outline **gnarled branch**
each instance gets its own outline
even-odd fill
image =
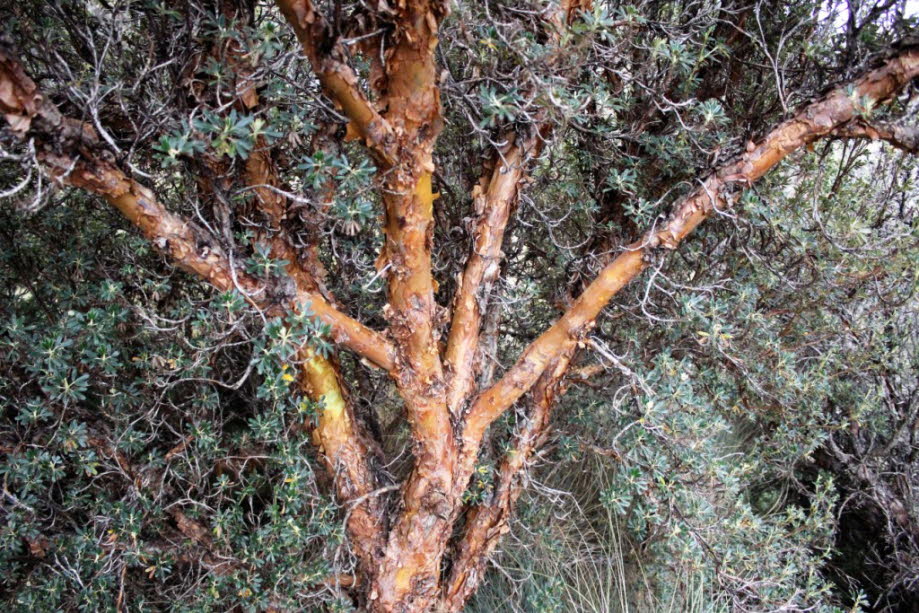
[[[529,138],[520,133],[511,136],[509,144],[501,151],[489,176],[483,177],[473,191],[473,198],[477,220],[473,248],[461,277],[454,298],[453,315],[445,356],[449,376],[447,398],[449,410],[457,418],[464,404],[472,393],[477,372],[475,361],[480,340],[483,313],[487,307],[489,290],[500,272],[501,246],[512,209],[527,171],[527,162],[538,155],[551,130],[547,123],[537,123]],[[556,47],[561,49],[562,32],[574,21],[579,11],[591,10],[592,0],[563,0],[547,11],[546,22],[549,38]]]
[[[501,249],[506,228],[524,175],[528,155],[538,150],[541,140],[537,137],[525,139],[515,135],[512,142],[496,161],[490,177],[473,188],[473,199],[478,217],[472,252],[468,258],[454,298],[454,310],[445,355],[446,367],[449,375],[447,397],[448,407],[454,416],[458,415],[463,404],[472,392],[476,374],[475,360],[479,343],[482,318],[491,286],[497,278],[500,270]]]
[[[381,260],[389,264],[387,317],[396,348],[397,384],[411,425],[415,463],[402,491],[402,509],[390,532],[380,567],[380,593],[371,594],[371,611],[427,610],[437,597],[437,586],[429,580],[439,574],[440,562],[455,512],[451,499],[456,451],[453,427],[447,407],[443,371],[437,339],[437,310],[431,255],[434,224],[433,207],[437,195],[432,190],[433,148],[442,124],[440,99],[434,55],[439,24],[448,9],[443,0],[407,0],[394,9],[394,31],[388,36],[389,46],[385,51],[385,86],[382,99],[396,146],[398,163],[380,176],[386,213],[385,245]]]
[[[295,32],[324,90],[331,99],[339,105],[356,132],[375,155],[388,166],[394,163],[396,158],[392,138],[392,130],[389,124],[378,112],[359,86],[356,74],[347,62],[347,53],[339,41],[330,38],[330,28],[323,17],[315,9],[311,0],[278,0],[277,4]]]

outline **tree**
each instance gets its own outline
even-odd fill
[[[5,116],[4,156],[25,168],[4,191],[39,208],[49,196],[45,183],[76,188],[112,204],[167,260],[221,292],[230,344],[234,324],[263,330],[240,380],[218,359],[188,365],[199,384],[235,389],[256,380],[255,396],[305,424],[337,501],[357,566],[350,593],[368,611],[461,610],[478,586],[521,492],[522,474],[546,439],[555,404],[572,382],[571,367],[590,375],[588,345],[630,377],[632,367],[603,348],[601,318],[613,298],[646,269],[660,276],[665,259],[708,217],[730,225],[738,211],[757,206],[756,183],[787,159],[827,141],[878,140],[915,154],[916,128],[892,120],[912,107],[906,93],[919,73],[919,46],[892,43],[913,24],[901,3],[803,3],[799,6],[648,2],[633,6],[575,1],[471,6],[425,1],[315,4],[307,0],[279,0],[276,4],[225,0],[198,5],[164,2],[9,7],[13,31],[0,52],[0,108]],[[65,407],[88,403],[90,370],[64,361],[44,372],[44,395]],[[410,465],[387,468],[397,455],[372,402],[390,385],[397,391],[410,433]],[[213,508],[197,520],[170,504],[177,529],[215,557],[221,535]],[[545,216],[536,206],[513,228],[514,211],[541,176],[544,203],[567,212]],[[110,444],[98,441],[98,452],[115,458],[126,475],[140,474]],[[541,297],[538,305],[501,306],[501,293]],[[49,355],[69,352],[66,336],[47,345]],[[731,337],[717,328],[703,333],[713,346]],[[551,233],[536,240],[528,235],[540,218]],[[907,505],[900,504],[903,527],[916,527]],[[304,73],[291,32],[312,72]],[[271,597],[254,608],[285,608]],[[906,429],[912,400],[899,408]],[[281,504],[249,515],[287,512]],[[497,428],[516,406],[520,418]],[[178,455],[199,432],[167,452]],[[633,382],[635,396],[655,395]],[[501,324],[510,307],[523,312]]]

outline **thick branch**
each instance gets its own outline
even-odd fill
[[[532,343],[500,381],[478,396],[468,414],[463,434],[462,475],[468,475],[483,435],[489,425],[534,384],[549,363],[565,351],[579,331],[590,325],[615,294],[648,265],[646,260],[658,249],[673,250],[700,223],[717,209],[729,206],[734,185],[748,185],[760,178],[791,153],[819,138],[827,136],[857,116],[854,100],[865,99],[880,102],[887,100],[919,74],[919,49],[912,47],[891,58],[853,83],[851,96],[845,87],[840,87],[805,108],[770,132],[762,141],[737,159],[710,174],[696,190],[679,203],[671,217],[659,228],[653,228],[638,242],[634,243],[601,271],[599,275],[559,320]]]
[[[322,269],[315,244],[308,246],[304,253],[298,253],[280,233],[282,217],[287,205],[283,196],[268,187],[259,187],[254,189],[259,207],[268,217],[275,235],[269,242],[272,256],[289,262],[287,273],[294,280],[300,302],[309,301],[313,312],[332,327],[334,341],[348,347],[377,366],[389,372],[394,368],[393,356],[394,350],[388,340],[337,309],[328,298],[317,280]],[[249,185],[280,186],[268,150],[255,149],[247,161],[245,174]]]
[[[386,314],[397,351],[397,382],[412,429],[415,464],[402,492],[402,509],[390,532],[380,569],[379,592],[371,595],[370,611],[428,610],[437,595],[440,564],[455,510],[451,497],[456,454],[453,426],[447,406],[443,371],[437,339],[435,290],[431,259],[434,223],[433,208],[437,195],[432,191],[433,147],[442,124],[440,99],[434,55],[439,23],[448,10],[445,1],[407,0],[394,8],[394,30],[388,37],[390,46],[385,52],[385,85],[382,102],[396,143],[398,163],[380,175],[386,212],[385,245],[380,262],[389,266]]]
[[[14,133],[34,139],[39,159],[59,181],[102,196],[114,206],[158,248],[170,257],[178,267],[198,275],[222,291],[236,289],[242,292],[255,304],[271,312],[283,307],[271,298],[262,282],[231,265],[230,259],[211,235],[194,224],[168,211],[150,190],[127,176],[114,164],[91,127],[79,121],[62,116],[54,105],[44,99],[33,82],[11,56],[0,50],[0,107]],[[293,305],[309,302],[314,312],[332,327],[335,340],[386,370],[392,369],[392,350],[384,337],[335,309],[319,292],[297,291]]]
[[[371,150],[388,166],[395,162],[391,127],[377,111],[361,90],[355,73],[347,62],[347,53],[338,40],[330,40],[330,28],[322,16],[315,9],[311,0],[277,0],[277,4],[292,27],[326,94],[336,103],[350,120],[353,128]]]
[[[116,207],[160,249],[167,253],[179,267],[199,275],[220,290],[241,289],[254,302],[272,310],[278,306],[267,300],[265,288],[260,281],[234,268],[217,243],[201,229],[166,210],[151,191],[126,176],[106,158],[92,129],[74,120],[62,117],[54,106],[46,102],[15,60],[0,51],[0,107],[14,131],[37,140],[39,157],[61,181],[102,196]],[[351,409],[346,401],[332,363],[307,348],[299,356],[303,360],[301,386],[310,398],[324,404],[313,439],[327,459],[339,498],[345,504],[359,498],[362,503],[349,510],[348,524],[355,552],[369,567],[382,537],[381,514],[378,501],[371,494],[375,489],[372,470],[368,466],[369,446],[357,430]],[[386,368],[391,368],[391,353],[383,338],[336,310],[318,293],[310,276],[300,268],[288,244],[278,236],[274,240],[279,257],[290,258],[299,304],[310,302],[315,313],[332,326],[339,340]],[[274,184],[268,161],[255,155],[245,169],[247,178],[257,184]],[[281,203],[269,196],[271,190],[256,191],[263,208],[275,224],[280,221]]]
[[[337,369],[331,361],[306,348],[298,356],[302,361],[301,389],[310,399],[323,403],[318,422],[312,433],[313,441],[324,457],[333,480],[339,502],[347,507],[348,518],[347,525],[353,550],[361,561],[363,570],[371,575],[374,571],[374,561],[382,543],[384,514],[380,499],[372,495],[377,488],[370,464],[371,455],[370,446],[355,419],[351,405],[344,393]]]

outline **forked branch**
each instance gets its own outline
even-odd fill
[[[499,381],[477,397],[470,409],[463,433],[462,474],[469,474],[482,438],[488,426],[534,384],[547,366],[570,346],[579,332],[591,324],[616,293],[641,272],[657,250],[674,250],[691,231],[714,212],[728,207],[733,201],[736,186],[746,186],[759,179],[791,153],[822,137],[830,136],[857,116],[856,102],[867,100],[877,103],[884,102],[919,75],[919,48],[909,46],[848,86],[835,89],[771,131],[767,136],[737,159],[721,167],[700,182],[700,186],[678,204],[672,214],[661,226],[650,229],[641,240],[630,245],[606,267],[559,320],[529,345],[515,364]]]
[[[151,191],[128,177],[105,157],[95,132],[83,123],[62,116],[52,104],[46,101],[15,59],[0,50],[0,109],[15,132],[36,141],[39,158],[61,182],[101,195],[112,204],[179,267],[196,274],[221,290],[239,289],[254,303],[272,312],[280,307],[268,298],[265,285],[259,280],[235,268],[219,245],[208,233],[165,209]],[[326,458],[340,499],[346,504],[359,497],[363,501],[350,512],[348,526],[353,538],[355,553],[367,563],[372,557],[382,536],[381,517],[376,499],[368,495],[375,489],[372,470],[368,466],[369,446],[360,433],[332,363],[308,348],[301,352],[303,375],[300,383],[306,396],[324,405],[312,437]],[[357,352],[387,369],[391,368],[391,352],[382,337],[331,307],[317,290],[309,274],[297,264],[296,255],[279,235],[271,240],[278,256],[290,258],[290,273],[297,287],[297,304],[311,303],[314,312],[333,327],[337,337],[350,347],[365,350]],[[261,185],[275,182],[266,159],[252,157],[247,167],[247,179]],[[259,203],[276,225],[281,203],[273,200]]]

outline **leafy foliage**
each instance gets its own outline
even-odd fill
[[[829,141],[796,155],[670,256],[654,262],[648,275],[622,293],[589,333],[552,421],[552,433],[532,464],[518,518],[469,610],[906,610],[919,599],[917,284],[917,160],[878,142]],[[342,522],[350,510],[337,506],[309,433],[325,406],[302,396],[294,374],[302,347],[337,360],[362,423],[381,440],[380,472],[396,481],[408,474],[408,427],[391,381],[347,354],[334,354],[330,331],[305,304],[284,314],[259,312],[239,292],[215,292],[169,264],[113,211],[79,192],[56,189],[33,168],[34,151],[4,134],[0,139],[0,190],[13,204],[0,210],[0,481],[0,593],[13,610],[351,610],[350,581],[354,565]],[[503,276],[491,291],[480,378],[493,381],[570,303],[606,260],[660,220],[706,171],[730,158],[828,84],[851,75],[919,25],[907,2],[595,2],[554,35],[546,26],[547,1],[456,3],[440,29],[441,94],[446,116],[437,149],[434,255],[438,308],[447,310],[472,242],[473,197],[482,166],[514,133],[542,138],[504,242]],[[288,264],[259,240],[275,232],[238,176],[252,155],[269,150],[282,182],[270,188],[289,197],[284,230],[300,244],[321,246],[322,283],[355,318],[378,330],[386,325],[378,167],[329,104],[277,8],[267,2],[183,3],[158,1],[9,3],[2,27],[51,98],[70,114],[90,122],[128,170],[151,185],[169,208],[204,226],[243,270],[289,292]],[[493,427],[464,503],[489,503],[514,429],[526,421],[521,407]],[[374,79],[375,59],[358,47],[387,31],[354,2],[343,2],[341,31],[362,82]],[[915,114],[915,86],[886,108],[856,101],[860,118],[885,121]],[[240,104],[243,92],[257,92],[258,105]]]

